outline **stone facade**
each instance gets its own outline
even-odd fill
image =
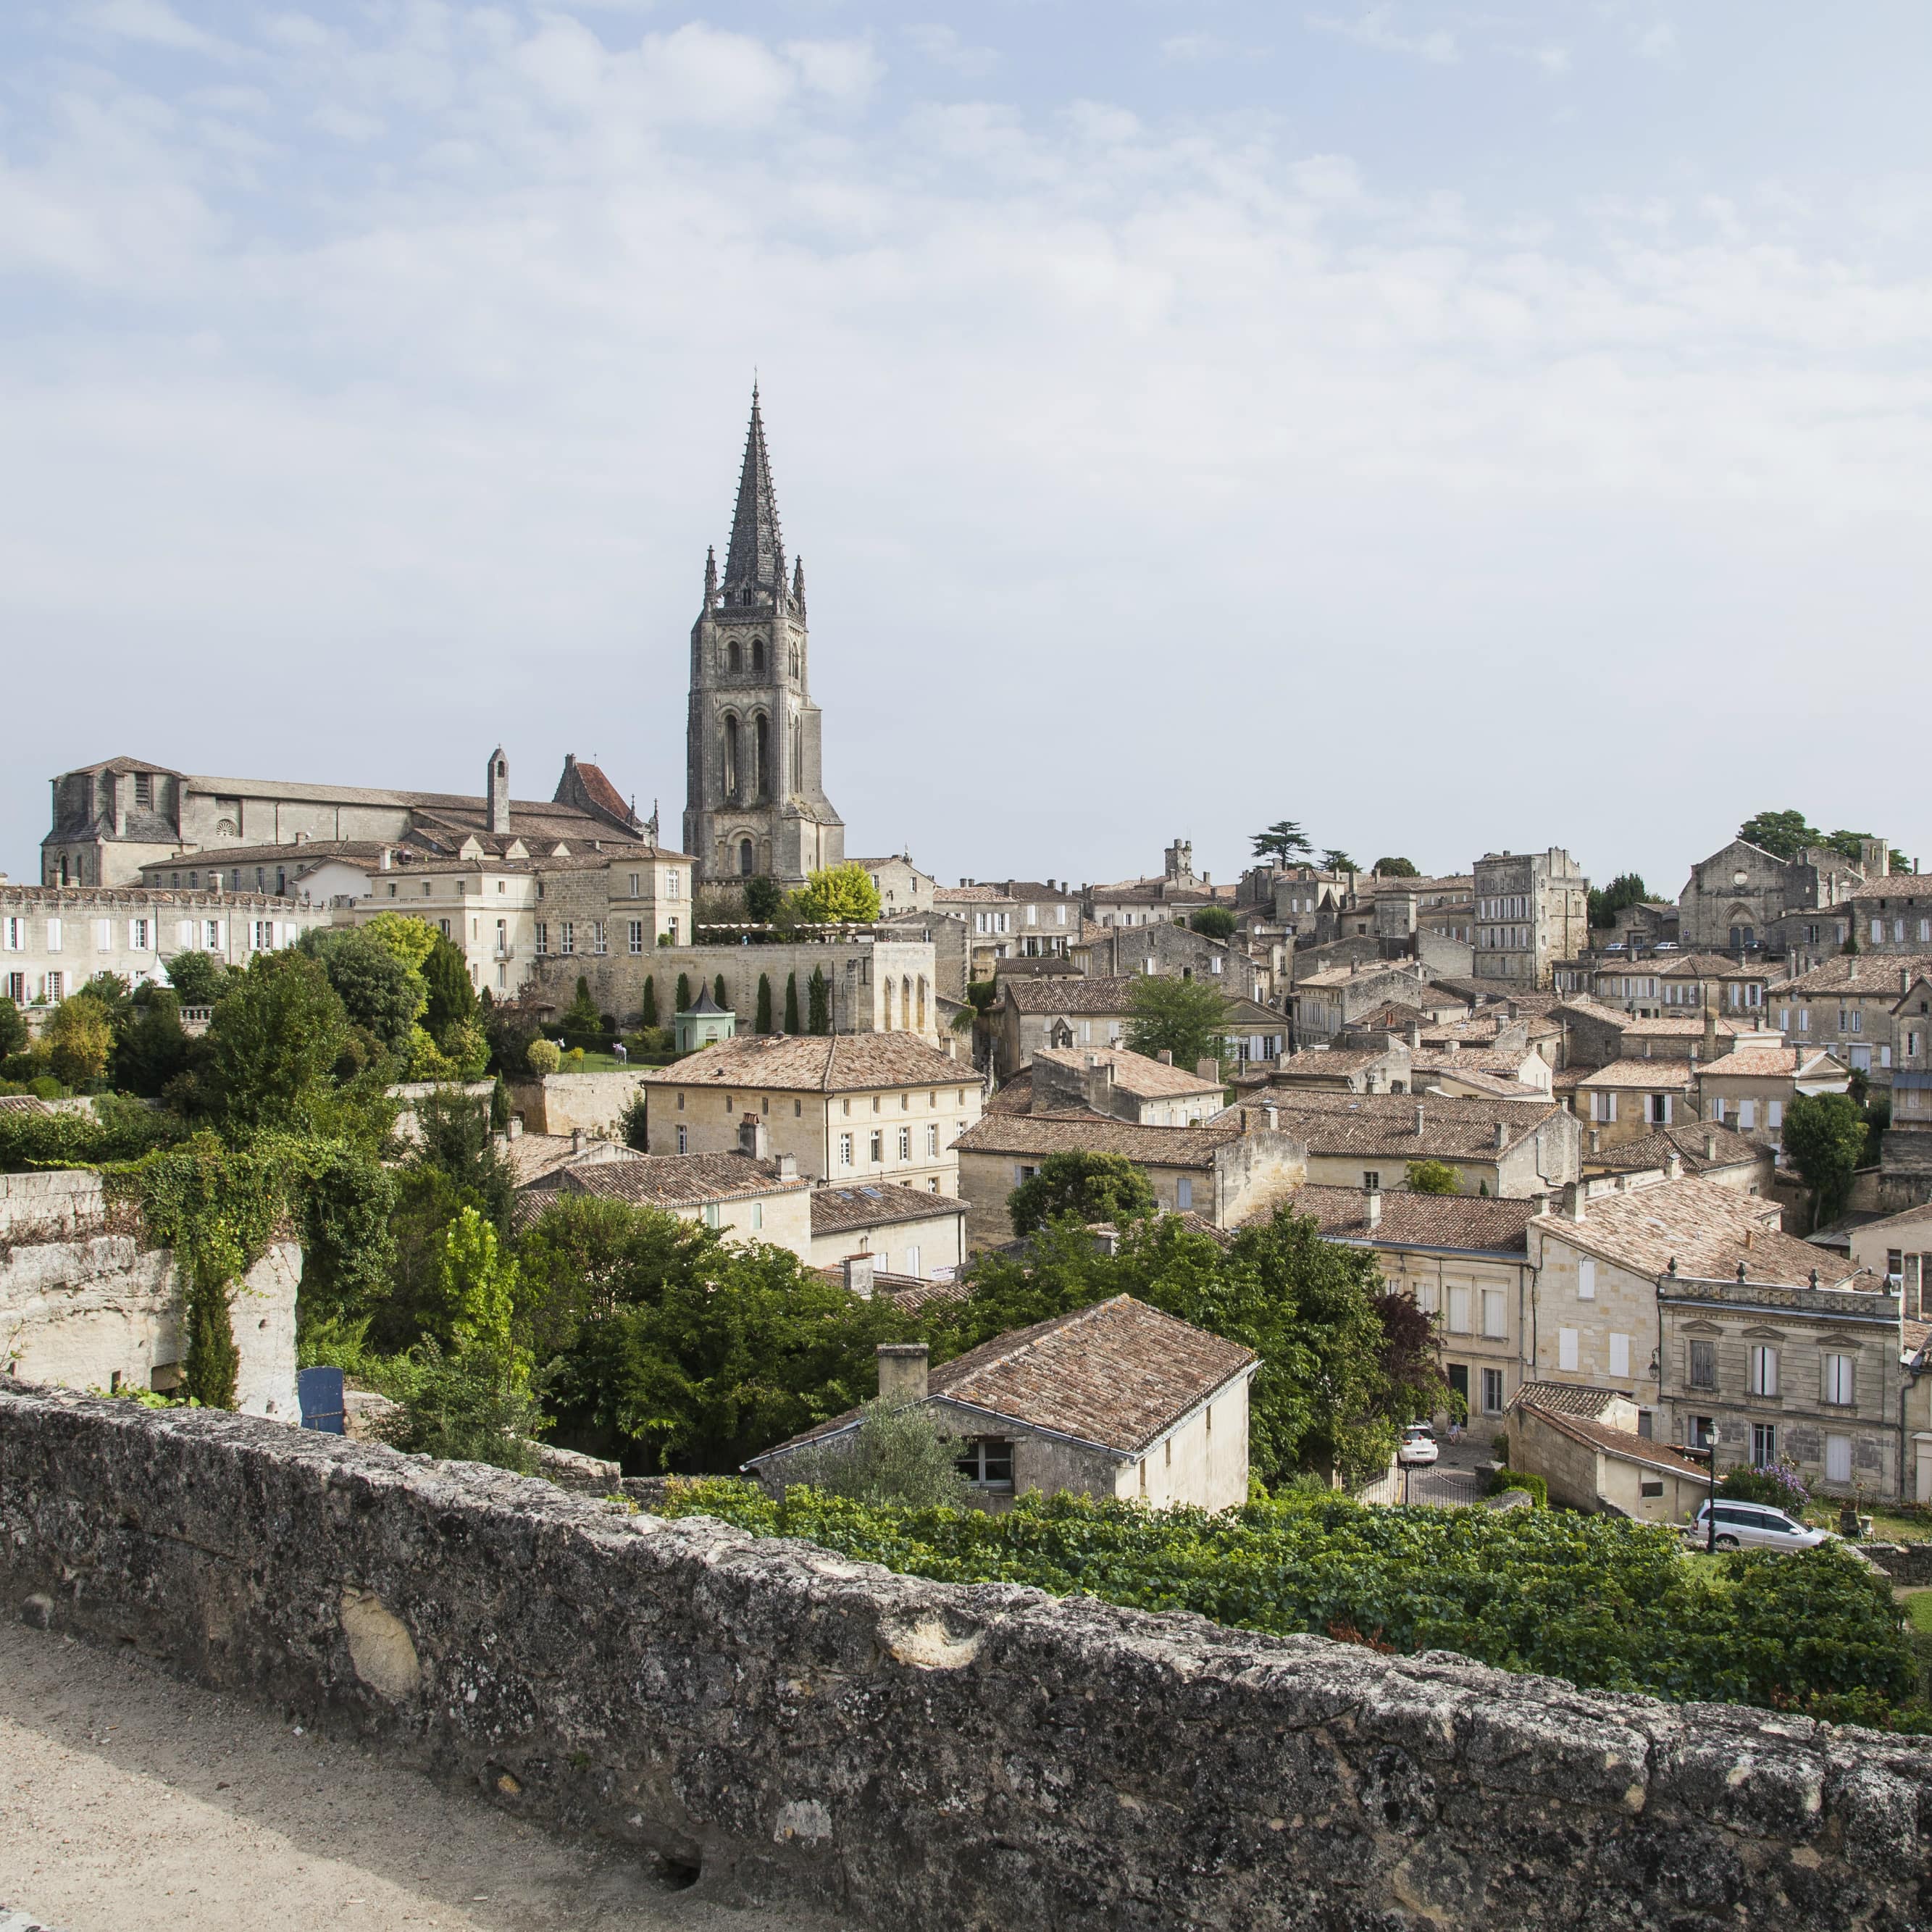
[[[820,712],[809,696],[808,626],[802,561],[787,582],[785,559],[756,388],[722,584],[707,558],[702,610],[692,630],[684,842],[707,880],[764,875],[796,887],[812,872],[844,862],[844,824],[824,792]]]
[[[1476,916],[1473,975],[1478,979],[1507,981],[1519,986],[1550,987],[1555,962],[1571,959],[1588,946],[1588,881],[1561,848],[1538,853],[1489,854],[1475,862],[1472,878]]]
[[[1396,1658],[1317,1637],[1273,1638],[1016,1587],[936,1584],[697,1520],[630,1516],[541,1482],[220,1414],[170,1412],[10,1388],[0,1392],[0,1559],[10,1605],[28,1598],[56,1630],[110,1645],[126,1639],[178,1671],[376,1750],[402,1754],[520,1816],[598,1835],[723,1894],[802,1897],[878,1932],[986,1932],[986,1928],[1436,1928],[1436,1932],[1541,1932],[1604,1924],[1642,1932],[1731,1922],[1810,1932],[1924,1924],[1932,1744],[1747,1709],[1589,1693],[1441,1654]]]
[[[1742,839],[1736,839],[1694,867],[1678,901],[1681,943],[1689,950],[1742,955],[1756,950],[1778,952],[1832,951],[1845,938],[1850,914],[1836,912],[1865,880],[1883,872],[1887,849],[1883,841],[1868,841],[1862,865],[1828,848],[1808,848],[1789,862]]]
[[[179,952],[202,950],[233,966],[244,966],[254,952],[288,948],[310,928],[330,922],[328,911],[293,899],[252,893],[14,886],[0,882],[0,994],[23,1010],[52,1009],[98,973],[111,970],[134,984],[165,983],[166,962]]]

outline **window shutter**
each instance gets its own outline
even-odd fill
[[[1574,1372],[1579,1366],[1579,1334],[1576,1330],[1568,1328],[1559,1330],[1559,1369]]]

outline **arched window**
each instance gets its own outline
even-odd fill
[[[914,1023],[913,1006],[913,986],[910,975],[907,975],[902,980],[901,1011],[902,1027],[906,1030],[913,1030]]]
[[[730,674],[737,674],[742,670],[742,654],[740,644],[737,639],[734,638],[729,640],[727,649],[727,668]]]
[[[918,1006],[917,1030],[923,1033],[928,1029],[928,980],[923,974],[918,980]]]
[[[752,795],[760,800],[769,795],[770,787],[770,720],[762,712],[755,717],[754,726],[754,752]]]
[[[766,649],[764,641],[761,638],[754,639],[752,646],[752,668],[754,672],[763,673],[766,668]]]
[[[736,798],[739,788],[739,722],[735,716],[728,715],[724,719],[723,751],[724,759],[723,784],[724,795],[728,798]]]
[[[790,668],[791,676],[796,680],[800,675],[801,657],[800,646],[795,640],[790,645]]]
[[[751,877],[754,874],[755,862],[754,846],[752,839],[746,838],[740,842],[739,850],[739,868],[741,876]]]
[[[804,779],[802,753],[802,722],[795,718],[792,727],[792,759],[790,784],[794,792],[802,788]]]

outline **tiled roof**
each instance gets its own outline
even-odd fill
[[[1910,979],[1932,972],[1932,954],[1888,954],[1832,956],[1800,977],[1774,990],[1776,998],[1844,994],[1896,999]],[[1908,981],[1901,982],[1901,971],[1908,976]]]
[[[992,1114],[982,1118],[953,1144],[962,1152],[998,1154],[1024,1157],[1042,1157],[1060,1152],[1116,1153],[1142,1165],[1203,1168],[1210,1166],[1216,1150],[1242,1136],[1240,1122],[1227,1119],[1196,1126],[1142,1126],[1084,1111],[1054,1114]]]
[[[1914,903],[1932,894],[1932,878],[1920,874],[1894,872],[1868,879],[1852,887],[1848,896],[1853,900],[1895,898]]]
[[[775,1162],[735,1152],[640,1156],[632,1160],[566,1165],[520,1191],[520,1198],[539,1212],[545,1196],[572,1191],[668,1209],[801,1190],[812,1185],[802,1175],[780,1176]]]
[[[1679,1275],[1700,1280],[1733,1280],[1742,1261],[1749,1282],[1806,1286],[1814,1269],[1820,1270],[1820,1286],[1834,1286],[1850,1273],[1821,1250],[1778,1231],[1778,1210],[1765,1201],[1705,1179],[1688,1176],[1679,1180],[1591,1198],[1581,1222],[1553,1216],[1541,1222],[1548,1236],[1642,1274],[1664,1276],[1674,1259]]]
[[[936,906],[954,904],[980,904],[1004,902],[1006,896],[998,887],[990,885],[978,884],[956,887],[936,886],[932,895]]]
[[[394,842],[345,839],[314,839],[301,842],[230,847],[210,847],[144,862],[140,868],[143,873],[192,866],[218,870],[237,864],[268,863],[308,866],[332,858],[379,864],[383,851],[393,849]]]
[[[1433,1196],[1407,1191],[1384,1191],[1380,1196],[1379,1220],[1372,1228],[1368,1222],[1366,1195],[1358,1190],[1310,1184],[1298,1188],[1284,1204],[1295,1212],[1313,1217],[1327,1238],[1522,1256],[1526,1252],[1526,1228],[1538,1204],[1532,1201],[1464,1196]]]
[[[1264,1124],[1260,1108],[1270,1099],[1277,1110],[1280,1130],[1306,1144],[1311,1155],[1366,1154],[1392,1160],[1440,1158],[1492,1159],[1534,1134],[1546,1121],[1564,1111],[1556,1103],[1435,1096],[1378,1095],[1295,1088],[1274,1090],[1268,1096],[1247,1096],[1222,1120],[1238,1112],[1254,1127]],[[1499,1124],[1504,1131],[1504,1148],[1498,1149],[1495,1133]],[[1418,1108],[1423,1113],[1423,1131],[1416,1132]]]
[[[55,1110],[37,1096],[29,1094],[17,1095],[0,1095],[0,1112],[26,1114],[51,1114]]]
[[[1120,1092],[1137,1098],[1177,1097],[1221,1093],[1222,1084],[1218,1077],[1205,1080],[1193,1072],[1124,1048],[1106,1047],[1040,1048],[1034,1057],[1036,1062],[1084,1073],[1090,1066],[1112,1067],[1114,1086]]]
[[[1664,1126],[1598,1153],[1585,1153],[1587,1165],[1630,1170],[1660,1168],[1672,1152],[1680,1157],[1685,1172],[1694,1174],[1725,1166],[1762,1162],[1768,1150],[1743,1136],[1713,1122],[1682,1124]],[[1708,1136],[1714,1150],[1708,1158],[1703,1151]]]
[[[1518,1408],[1534,1412],[1540,1423],[1580,1444],[1630,1462],[1676,1474],[1707,1479],[1708,1464],[1687,1456],[1675,1447],[1573,1414],[1553,1411],[1538,1402],[1519,1401]]]
[[[1478,1096],[1499,1100],[1543,1101],[1550,1098],[1549,1089],[1511,1078],[1490,1073],[1474,1065],[1459,1066],[1446,1059],[1438,1065],[1422,1070],[1432,1081],[1451,1081],[1471,1088]],[[1432,1093],[1440,1090],[1432,1085],[1424,1090]]]
[[[1353,982],[1365,985],[1379,976],[1392,975],[1414,983],[1420,992],[1422,984],[1418,969],[1410,962],[1373,960],[1354,965],[1336,966],[1294,979],[1294,990],[1298,992],[1310,988],[1324,990]]]
[[[1697,1070],[1688,1058],[1622,1058],[1590,1072],[1579,1084],[1586,1089],[1686,1090],[1695,1084]]]
[[[955,1060],[914,1034],[894,1033],[821,1036],[742,1036],[715,1043],[668,1066],[645,1072],[642,1080],[655,1088],[770,1090],[833,1093],[890,1087],[943,1086],[979,1088],[982,1078],[968,1060]]]
[[[526,1186],[574,1160],[593,1165],[605,1160],[640,1159],[643,1156],[628,1147],[598,1138],[584,1136],[580,1142],[570,1134],[548,1134],[524,1132],[508,1141],[506,1157],[517,1186]]]
[[[1720,956],[1693,953],[1675,956],[1668,965],[1660,968],[1649,962],[1648,969],[1657,976],[1675,980],[1715,977],[1756,979],[1766,976],[1764,969],[1748,968]]]
[[[1124,1015],[1129,1012],[1134,976],[1090,977],[1074,975],[1004,976],[1000,982],[1004,996],[1022,1015]]]
[[[971,1290],[966,1283],[956,1280],[928,1279],[875,1270],[872,1279],[874,1298],[904,1312],[917,1312],[926,1308],[958,1304],[970,1298]],[[835,1263],[814,1270],[820,1276],[836,1287],[844,1286],[843,1264]]]
[[[1660,1039],[1702,1039],[1709,1029],[1706,1016],[1655,1018],[1624,1017],[1624,1034],[1626,1040]],[[1737,1023],[1721,1016],[1714,1016],[1717,1037],[1732,1038],[1746,1029]]]
[[[1728,1053],[1703,1064],[1702,1074],[1708,1078],[1734,1077],[1767,1078],[1795,1076],[1799,1064],[1799,1054],[1795,1048],[1748,1046],[1735,1047]]]
[[[1576,993],[1566,996],[1555,1011],[1555,1016],[1559,1021],[1567,1014],[1623,1028],[1634,1024],[1634,1016],[1600,1002],[1588,994]]]
[[[1021,1069],[987,1097],[984,1110],[988,1114],[1026,1113],[1031,1110],[1034,1101],[1034,1082],[1030,1065]]]
[[[920,1191],[897,1184],[880,1183],[854,1186],[814,1188],[811,1199],[812,1231],[814,1237],[866,1229],[895,1222],[932,1219],[944,1214],[964,1215],[966,1204],[954,1196]]]
[[[1257,1362],[1254,1352],[1123,1295],[999,1336],[929,1372],[928,1394],[1004,1422],[1090,1443],[1126,1458],[1133,1456]],[[854,1411],[754,1459],[749,1466],[848,1427],[856,1417]]]
[[[1522,1384],[1507,1406],[1510,1410],[1528,1403],[1546,1411],[1579,1418],[1599,1418],[1614,1402],[1632,1400],[1631,1392],[1573,1384],[1530,1382]]]

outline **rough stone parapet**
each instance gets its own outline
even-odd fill
[[[54,1628],[139,1644],[197,1677],[377,1738],[526,1813],[728,1876],[749,1891],[801,1893],[877,1928],[1331,1928],[1336,1932],[1614,1926],[1621,1932],[1932,1925],[1925,1852],[1932,1820],[1932,1744],[1742,1709],[1593,1694],[1439,1654],[1396,1658],[1313,1637],[1271,1638],[1006,1586],[944,1586],[700,1519],[665,1521],[476,1466],[429,1463],[374,1447],[218,1413],[158,1412],[11,1384],[0,1387],[0,1563],[12,1606],[43,1597]]]

